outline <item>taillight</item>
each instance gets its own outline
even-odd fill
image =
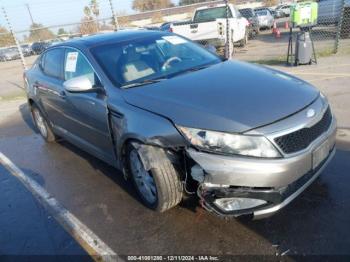
[[[170,27],[168,31],[171,32],[173,32],[173,28]]]

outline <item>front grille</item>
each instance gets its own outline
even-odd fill
[[[332,115],[329,107],[328,107],[321,120],[311,127],[309,128],[304,128],[294,132],[275,138],[275,141],[284,153],[293,153],[302,150],[306,148],[316,139],[323,133],[327,131],[332,121]]]

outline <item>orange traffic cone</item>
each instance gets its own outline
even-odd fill
[[[280,30],[278,28],[276,29],[275,38],[280,38],[281,36]]]
[[[272,30],[272,34],[276,34],[277,24],[276,26],[276,21],[274,21]]]
[[[289,22],[287,20],[285,23],[285,29],[289,29]]]

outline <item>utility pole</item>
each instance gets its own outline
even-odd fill
[[[34,20],[32,14],[28,3],[24,4],[26,5],[28,12],[33,26],[34,23]]]
[[[115,28],[115,30],[119,30],[119,26],[117,18],[115,14],[114,8],[113,5],[112,0],[109,0],[110,7],[111,9],[112,17]]]
[[[8,25],[8,28],[13,38],[21,58],[22,65],[25,71],[27,69],[23,53],[19,43],[12,28],[12,26],[10,22],[6,11],[4,7],[2,7],[2,12],[3,10],[4,17]]]

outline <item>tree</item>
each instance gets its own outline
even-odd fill
[[[84,35],[85,34],[93,34],[97,32],[98,32],[97,24],[90,18],[92,17],[83,17],[81,20],[81,25],[80,23],[79,29],[80,33]]]
[[[179,3],[179,5],[188,5],[198,3],[208,1],[206,0],[180,0]]]
[[[64,28],[59,28],[57,34],[58,35],[67,35],[68,34],[65,30]]]
[[[270,6],[274,6],[278,5],[279,1],[277,0],[264,0],[265,6],[270,7]]]
[[[99,6],[97,0],[91,0],[89,4],[89,6],[85,6],[83,10],[84,14],[84,16],[81,20],[81,25],[79,26],[79,30],[81,34],[92,34],[98,32],[99,28],[99,24],[98,19],[100,13]]]
[[[134,10],[142,12],[147,11],[156,10],[171,7],[175,5],[170,1],[172,0],[133,0],[132,7]]]
[[[163,23],[164,21],[163,16],[160,11],[156,12],[152,17],[152,23]]]
[[[117,21],[119,25],[121,28],[130,26],[130,20],[128,15],[126,11],[125,10],[121,10],[116,13],[117,19]]]
[[[40,41],[47,40],[55,38],[55,34],[50,30],[46,27],[39,23],[33,23],[30,27],[30,33],[28,39],[28,40],[33,42],[36,41]]]
[[[13,38],[10,33],[7,29],[1,26],[0,27],[0,47],[2,47],[9,46],[14,44],[14,42]]]
[[[99,8],[99,6],[97,0],[91,0],[90,5],[90,9],[93,15],[94,15],[96,19],[97,21],[100,13]]]

